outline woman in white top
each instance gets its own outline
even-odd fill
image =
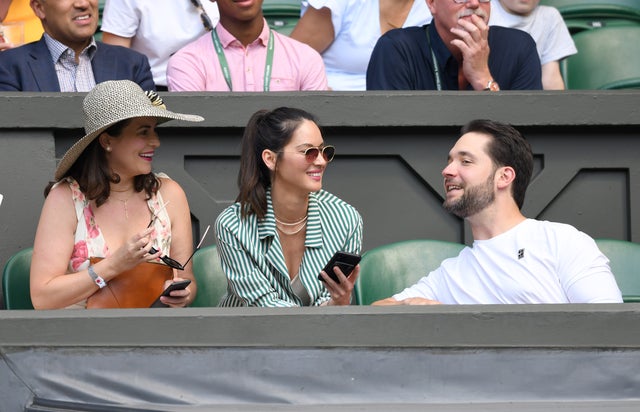
[[[308,0],[303,3],[303,15],[291,34],[293,38],[308,44],[322,54],[325,63],[329,87],[333,90],[366,90],[366,72],[371,53],[379,37],[391,29],[425,25],[431,21],[431,14],[424,0]],[[306,2],[309,6],[304,10]]]

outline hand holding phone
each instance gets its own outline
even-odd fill
[[[172,283],[162,292],[160,296],[170,296],[171,291],[178,290],[182,290],[186,288],[192,281],[188,279],[186,280],[177,281]],[[160,297],[158,297],[153,303],[150,307],[152,308],[163,307],[169,307],[160,301]]]
[[[334,271],[334,267],[338,266],[345,276],[348,277],[359,262],[362,256],[350,253],[342,251],[337,251],[323,269],[323,271],[337,283],[341,283],[338,278]],[[319,280],[324,281],[321,274],[317,276]]]

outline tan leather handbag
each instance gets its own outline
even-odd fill
[[[149,308],[152,303],[158,298],[164,289],[165,281],[173,279],[173,269],[166,265],[156,263],[144,262],[131,269],[123,272],[116,277],[107,282],[107,286],[97,291],[87,299],[87,309],[100,308]],[[90,261],[92,265],[103,259],[92,257]]]

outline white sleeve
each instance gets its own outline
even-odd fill
[[[141,18],[139,7],[135,4],[135,0],[110,0],[106,1],[102,19],[102,31],[114,34],[121,37],[130,38],[134,37],[138,30]]]
[[[573,235],[558,244],[559,261],[558,276],[570,303],[621,303],[623,298],[609,266],[609,260],[598,248],[594,240],[584,233],[576,230]]]
[[[318,9],[325,7],[331,10],[332,23],[334,28],[334,39],[342,29],[342,24],[345,14],[350,7],[354,0],[308,0],[308,6]],[[355,0],[356,1],[363,1],[361,0]],[[371,1],[369,0],[363,0],[366,1]]]
[[[436,292],[438,280],[442,275],[442,265],[439,268],[431,272],[427,275],[423,277],[415,284],[392,296],[394,299],[399,301],[404,299],[418,297],[433,300],[439,300]]]
[[[549,26],[545,33],[544,41],[540,48],[540,59],[542,65],[554,61],[558,61],[564,58],[577,53],[577,50],[569,31],[563,19],[558,10],[552,7],[544,7],[545,13],[541,15],[545,20]]]

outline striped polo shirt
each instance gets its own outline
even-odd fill
[[[228,291],[218,306],[251,306],[274,307],[301,306],[301,299],[293,292],[276,225],[270,191],[267,191],[267,211],[265,217],[259,221],[254,213],[241,220],[239,203],[232,204],[220,214],[216,221],[217,244],[222,265],[228,280]],[[309,194],[308,215],[304,253],[298,275],[302,284],[310,296],[312,306],[320,305],[330,299],[330,294],[318,278],[319,273],[336,251],[360,253],[362,240],[362,218],[355,208],[328,192],[322,190]]]

